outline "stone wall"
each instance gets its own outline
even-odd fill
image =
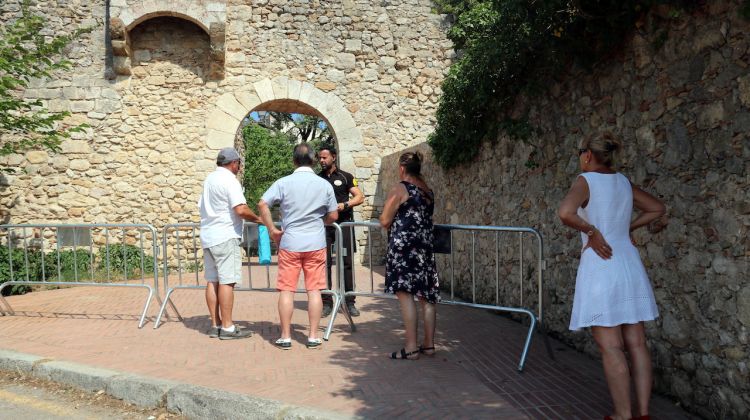
[[[204,177],[215,167],[214,159],[219,148],[233,145],[242,119],[253,110],[302,109],[322,115],[334,129],[341,152],[341,167],[356,174],[366,195],[366,204],[357,208],[360,218],[369,218],[377,204],[374,200],[381,156],[424,141],[431,128],[443,75],[450,63],[451,43],[446,39],[444,17],[433,14],[428,0],[407,0],[398,2],[271,0],[254,1],[196,1],[112,0],[110,25],[106,25],[104,2],[39,1],[34,8],[50,20],[50,33],[61,33],[79,26],[97,25],[94,31],[69,47],[74,68],[45,83],[37,82],[24,93],[29,98],[42,98],[52,110],[70,110],[72,121],[88,123],[92,129],[64,143],[61,153],[34,152],[6,157],[6,162],[26,171],[3,178],[0,188],[3,221],[12,223],[45,222],[146,222],[158,227],[171,223],[198,220],[196,203]],[[112,34],[116,79],[105,80],[105,28]],[[19,1],[11,0],[0,5],[2,19],[11,19],[17,14]]]
[[[668,207],[668,225],[660,232],[657,226],[637,231],[636,238],[656,295],[661,317],[647,326],[658,391],[676,397],[684,407],[706,418],[746,418],[750,413],[750,282],[748,262],[750,255],[750,79],[747,68],[750,63],[750,23],[738,17],[737,4],[718,1],[693,15],[686,14],[665,24],[669,30],[667,41],[659,46],[660,27],[652,33],[636,33],[620,54],[592,72],[573,71],[563,76],[545,94],[527,101],[531,124],[542,131],[527,144],[501,136],[494,146],[485,145],[475,162],[446,172],[430,161],[423,172],[437,193],[436,223],[532,226],[545,235],[547,268],[544,274],[547,296],[545,322],[553,333],[572,345],[593,355],[598,353],[589,333],[572,333],[567,330],[580,248],[579,234],[561,224],[555,212],[579,170],[576,150],[582,137],[607,130],[622,137],[625,148],[618,167],[631,181],[664,200]],[[381,182],[383,195],[397,179],[397,153],[383,159]],[[502,295],[510,300],[518,295],[516,283],[503,286]],[[494,287],[487,284],[478,286],[485,301],[494,298]],[[494,262],[481,268],[478,278],[494,278]],[[471,279],[465,269],[460,291],[467,299]],[[481,251],[479,261],[494,261],[493,248]],[[533,281],[535,273],[531,264],[526,279]],[[416,147],[429,155],[428,146]],[[530,159],[540,167],[528,168]]]
[[[48,0],[34,6],[51,21],[50,35],[80,26],[99,25],[68,49],[75,67],[47,83],[35,82],[24,95],[43,99],[50,109],[72,111],[71,121],[88,123],[92,128],[64,143],[60,153],[33,152],[3,158],[24,171],[0,178],[0,210],[3,222],[144,222],[156,225],[197,220],[196,202],[204,176],[213,169],[217,148],[233,144],[242,117],[253,110],[299,107],[320,113],[335,127],[343,167],[360,177],[367,200],[357,211],[360,220],[376,215],[385,190],[395,181],[393,160],[403,149],[423,143],[431,131],[440,82],[453,56],[443,17],[432,14],[429,0],[372,3],[368,0],[312,1],[296,0],[220,1],[112,0],[110,15],[123,25],[105,25],[104,1]],[[746,417],[749,409],[748,332],[750,325],[750,286],[747,275],[750,189],[747,182],[750,145],[746,132],[750,127],[749,24],[736,16],[737,4],[716,0],[703,12],[672,19],[665,44],[660,45],[660,32],[636,34],[623,53],[592,73],[573,71],[551,86],[549,94],[527,101],[532,123],[543,132],[529,144],[501,137],[495,146],[485,146],[476,162],[447,173],[429,163],[425,170],[438,195],[437,222],[534,226],[546,237],[548,268],[545,273],[548,296],[545,321],[551,330],[580,349],[595,353],[590,336],[566,332],[578,251],[578,236],[558,222],[555,210],[577,172],[576,147],[581,136],[608,129],[622,136],[626,146],[620,170],[668,203],[670,222],[662,232],[637,234],[663,316],[648,329],[660,391],[676,396],[686,407],[707,417]],[[112,45],[118,77],[105,80],[105,27],[116,33]],[[19,0],[0,3],[0,18],[7,20],[17,15]],[[490,287],[480,285],[479,299],[495,296]],[[531,264],[524,273],[530,281],[535,273]],[[526,164],[531,155],[538,168],[530,170]],[[508,265],[503,274],[516,275]],[[456,291],[467,294],[466,284]]]

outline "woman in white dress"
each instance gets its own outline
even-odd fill
[[[605,375],[614,405],[614,414],[604,419],[649,419],[648,410],[652,384],[651,358],[646,343],[643,322],[655,319],[658,313],[651,285],[630,233],[661,217],[665,212],[664,203],[630,183],[626,177],[613,170],[613,156],[620,147],[620,142],[610,134],[606,133],[583,141],[578,151],[582,174],[577,177],[561,204],[558,213],[562,223],[581,232],[583,246],[577,275],[574,301],[570,325],[571,331],[591,326],[592,333],[601,353]],[[632,416],[630,393],[631,376],[635,385],[638,415]],[[633,206],[641,212],[632,220]],[[630,368],[625,352],[630,356]]]

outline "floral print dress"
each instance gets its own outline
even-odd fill
[[[410,183],[402,181],[410,197],[400,205],[390,229],[386,260],[385,293],[395,293],[399,291],[404,291],[422,298],[431,303],[436,303],[439,299],[439,286],[433,249],[433,224],[432,217],[434,209],[434,196],[432,192],[428,193]]]

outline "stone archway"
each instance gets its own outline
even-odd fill
[[[207,114],[206,123],[207,134],[206,141],[208,148],[215,149],[233,146],[238,128],[245,117],[262,105],[270,102],[274,102],[274,110],[287,111],[302,109],[306,113],[319,116],[325,119],[337,140],[342,167],[355,169],[354,156],[364,150],[362,135],[351,115],[340,98],[332,93],[326,93],[309,83],[281,77],[271,79],[264,79],[236,92],[221,95]]]

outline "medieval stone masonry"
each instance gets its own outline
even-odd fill
[[[96,31],[71,45],[70,54],[75,69],[46,84],[36,83],[24,93],[28,98],[43,98],[51,110],[71,110],[72,121],[90,124],[88,132],[64,143],[62,153],[52,155],[36,151],[9,157],[7,162],[25,169],[26,173],[6,176],[0,191],[5,221],[16,223],[61,221],[72,222],[146,222],[158,227],[165,224],[198,220],[196,204],[204,176],[214,169],[217,149],[233,145],[241,122],[252,110],[281,110],[322,115],[333,128],[341,151],[341,167],[356,174],[367,197],[366,204],[357,208],[363,218],[372,214],[381,155],[424,141],[431,130],[442,78],[450,63],[451,44],[445,37],[445,17],[433,14],[429,0],[389,2],[353,1],[138,1],[112,0],[109,12],[110,20],[105,22],[105,3],[74,1],[37,2],[36,9],[50,20],[52,32],[62,32],[80,26],[96,26]],[[11,19],[19,9],[17,0],[1,4],[2,19]],[[105,45],[105,30],[110,32],[111,45]],[[106,68],[107,54],[112,54],[111,68]]]
[[[425,142],[432,129],[442,80],[453,58],[446,17],[434,14],[430,1],[313,0],[197,1],[111,0],[108,12],[103,1],[58,0],[38,2],[35,8],[50,20],[50,35],[93,24],[97,29],[68,48],[76,67],[48,83],[35,82],[24,94],[29,98],[42,98],[50,109],[72,111],[71,121],[88,123],[92,128],[64,143],[60,154],[37,151],[7,157],[5,162],[25,171],[0,177],[0,211],[5,223],[97,222],[166,224],[199,220],[196,204],[204,177],[214,169],[217,149],[235,144],[242,120],[254,109],[302,112],[323,116],[336,133],[342,168],[356,174],[367,199],[357,210],[357,220],[372,219],[397,176],[396,159],[404,150],[416,148],[430,154]],[[705,12],[661,17],[669,32],[637,30],[620,52],[591,72],[574,69],[551,82],[547,94],[519,100],[517,114],[527,113],[538,133],[526,143],[503,136],[494,143],[485,145],[476,161],[447,173],[428,160],[424,173],[436,192],[436,223],[530,226],[539,230],[545,239],[545,325],[554,334],[582,351],[597,354],[589,334],[567,331],[580,245],[578,234],[560,224],[555,210],[579,171],[575,151],[582,137],[607,130],[619,135],[625,144],[618,168],[635,183],[662,198],[668,207],[668,224],[639,232],[636,237],[656,294],[661,317],[647,326],[658,391],[676,398],[686,408],[706,418],[746,418],[750,412],[750,248],[750,138],[750,22],[738,16],[740,1],[706,1]],[[478,239],[479,263],[477,299],[494,303],[494,275],[519,278],[517,263],[495,264],[494,239]],[[457,243],[456,295],[471,298],[466,241]],[[536,302],[536,266],[524,266],[526,303]],[[509,283],[500,293],[502,304],[518,304],[518,285]],[[19,0],[1,2],[0,19],[12,19],[19,11]]]
[[[580,170],[576,151],[581,138],[604,130],[617,134],[625,146],[619,160],[619,170],[633,182],[664,200],[668,208],[666,228],[656,224],[638,231],[635,236],[655,292],[661,318],[646,325],[653,358],[657,391],[676,397],[683,406],[705,418],[747,418],[750,408],[750,175],[750,22],[738,16],[737,2],[711,1],[706,14],[684,15],[668,24],[669,36],[660,47],[658,33],[637,32],[619,54],[590,73],[575,69],[550,86],[549,93],[520,103],[518,113],[529,111],[531,124],[541,132],[526,143],[502,136],[494,146],[486,145],[475,162],[447,173],[432,163],[427,164],[428,181],[436,191],[436,222],[469,224],[536,227],[545,238],[547,268],[544,272],[546,289],[545,320],[549,329],[582,351],[599,355],[590,334],[568,332],[581,240],[578,233],[562,225],[555,212]],[[516,236],[501,237],[499,276],[507,280],[500,292],[501,304],[517,305],[520,299]],[[485,236],[477,239],[477,272],[479,300],[495,303],[495,236]],[[456,293],[471,300],[471,279],[468,238],[457,238],[456,281]],[[523,298],[528,306],[536,303],[536,266],[532,258],[535,242],[526,239]],[[382,160],[381,185],[388,186],[397,181],[397,153]],[[417,146],[429,156],[429,146]],[[442,272],[451,272],[445,259]]]

